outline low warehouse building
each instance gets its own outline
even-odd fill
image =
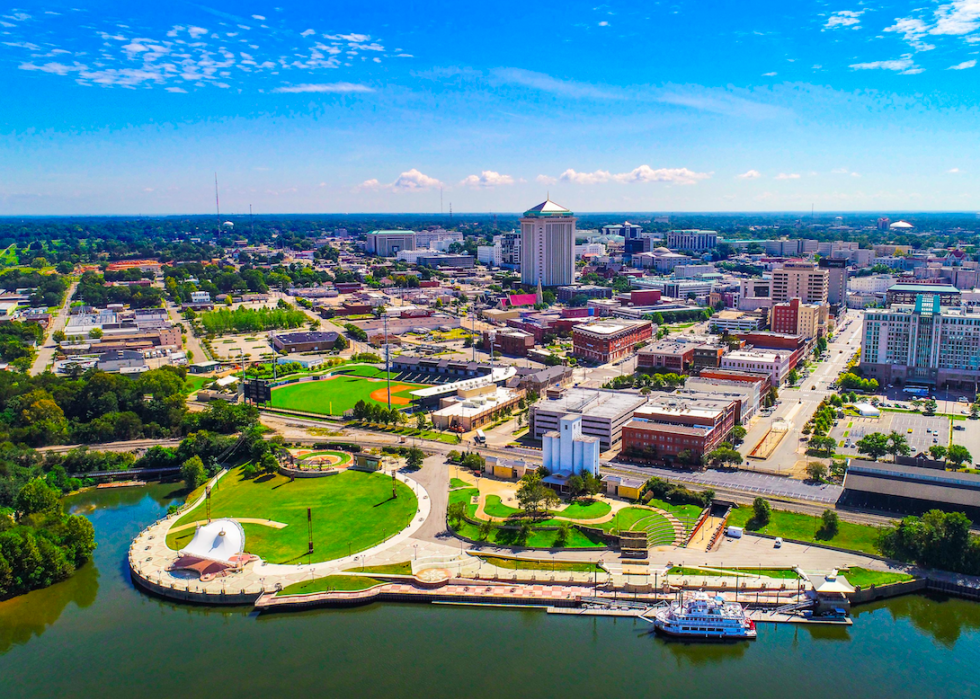
[[[980,475],[945,471],[936,469],[851,459],[843,483],[844,491],[843,502],[854,507],[870,508],[901,513],[922,512],[932,509],[963,512],[976,522],[980,517]]]
[[[283,351],[290,353],[296,352],[327,351],[331,350],[339,337],[339,333],[332,331],[320,331],[316,332],[298,332],[275,335],[272,339],[273,345],[276,350]]]

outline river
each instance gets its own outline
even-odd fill
[[[144,488],[86,492],[69,499],[74,512],[84,512],[93,520],[99,545],[93,562],[64,583],[0,604],[0,698],[32,697],[178,697],[182,699],[265,696],[431,698],[486,697],[706,697],[713,694],[730,699],[802,699],[847,696],[873,698],[980,697],[980,605],[954,599],[910,596],[855,609],[855,626],[833,628],[760,625],[758,641],[736,645],[682,644],[653,637],[644,621],[552,616],[540,611],[428,605],[377,605],[342,611],[327,610],[260,616],[245,608],[225,609],[178,605],[137,592],[129,580],[124,557],[130,541],[142,527],[160,517],[175,494],[173,486],[153,485]]]

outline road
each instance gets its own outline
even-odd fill
[[[189,364],[207,361],[209,357],[200,341],[193,333],[190,322],[183,319],[179,306],[168,299],[166,305],[170,321],[175,325],[182,324],[186,331],[183,336],[185,345],[184,349],[187,354]]]
[[[42,373],[53,364],[57,342],[53,341],[53,336],[56,331],[63,330],[70,316],[71,301],[76,291],[79,281],[72,282],[65,296],[65,302],[54,317],[46,335],[44,344],[39,348],[30,372],[33,375]]]
[[[812,372],[801,384],[801,388],[781,388],[779,405],[772,415],[757,418],[749,427],[746,438],[740,450],[745,457],[765,435],[777,420],[786,421],[791,427],[772,454],[764,460],[746,460],[744,468],[776,473],[788,474],[797,469],[797,475],[803,475],[796,467],[798,461],[805,459],[805,442],[802,438],[802,428],[811,417],[822,400],[835,392],[829,388],[836,380],[860,345],[862,326],[861,313],[850,311],[841,327],[846,326],[829,344],[825,360],[815,364]]]
[[[142,449],[148,449],[154,446],[172,447],[177,446],[181,443],[181,439],[140,439],[126,441],[90,444],[59,445],[40,447],[36,451],[51,453],[64,453],[79,448],[86,447],[91,450],[96,451],[123,452],[132,452]]]

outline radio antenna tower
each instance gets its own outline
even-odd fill
[[[440,215],[443,215],[444,211],[443,204],[443,189],[444,188],[440,187]]]
[[[218,182],[216,172],[215,173],[215,190],[216,208],[216,212],[218,229],[220,230],[221,226],[220,213],[220,207],[218,189]]]

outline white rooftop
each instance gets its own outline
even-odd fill
[[[191,542],[184,548],[179,551],[180,556],[189,556],[229,564],[234,564],[236,559],[244,552],[245,535],[242,526],[236,521],[229,519],[217,519],[207,524],[199,526]]]

